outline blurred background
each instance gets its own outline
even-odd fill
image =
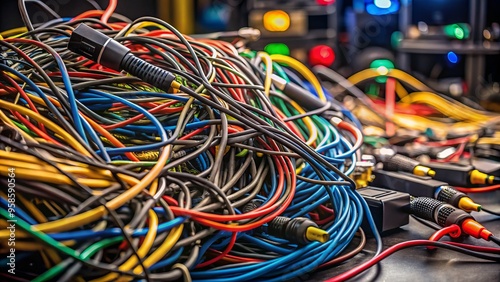
[[[332,68],[347,76],[368,67],[382,68],[398,68],[409,72],[437,90],[454,98],[466,98],[491,110],[500,110],[500,74],[499,70],[500,54],[500,15],[494,12],[500,9],[500,1],[483,0],[300,0],[121,0],[116,11],[132,20],[146,15],[158,17],[167,21],[186,34],[195,34],[237,30],[247,26],[259,29],[261,33],[260,39],[251,43],[250,48],[269,52],[290,55],[311,66],[319,64]],[[107,0],[43,0],[45,4],[63,17],[71,17],[89,9],[107,6]],[[3,0],[0,9],[0,30],[6,30],[23,25],[18,9],[16,0]],[[33,23],[39,23],[51,20],[52,16],[34,1],[28,7]],[[363,84],[367,92],[373,95],[383,95],[383,84]]]

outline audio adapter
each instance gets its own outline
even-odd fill
[[[468,196],[464,193],[458,191],[444,182],[433,179],[429,177],[421,177],[406,173],[396,172],[381,170],[376,170],[372,172],[375,177],[371,185],[377,186],[396,191],[409,193],[411,195],[415,197],[428,197],[437,199],[468,212],[474,211],[481,212],[481,205],[477,204]]]
[[[462,232],[476,238],[481,238],[485,240],[490,241],[493,234],[478,222],[468,213],[460,209],[459,209],[435,199],[424,197],[412,197],[410,201],[410,213],[423,219],[425,219],[436,223],[443,227],[449,226],[455,224],[461,228]]]

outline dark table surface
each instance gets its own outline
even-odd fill
[[[441,249],[431,252],[424,247],[413,247],[396,252],[377,265],[357,276],[349,281],[444,281],[448,282],[455,281],[459,282],[476,281],[500,281],[500,264],[479,259],[449,250]],[[401,242],[418,239],[427,239],[434,231],[410,217],[410,223],[391,233],[382,237],[384,249]],[[344,264],[310,274],[305,280],[309,281],[322,281],[349,270],[372,257],[376,248],[375,240],[371,237],[367,242],[365,250]],[[494,192],[470,195],[476,202],[493,211],[500,212],[500,190]],[[482,224],[495,235],[500,236],[500,217],[482,212],[471,214]],[[463,241],[470,244],[495,247],[495,243],[469,237]],[[447,240],[450,238],[446,237],[441,240]]]

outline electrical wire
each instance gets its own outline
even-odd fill
[[[8,177],[8,168],[15,169],[19,191],[25,195],[16,215],[25,228],[16,233],[17,238],[33,245],[20,245],[20,251],[59,254],[61,258],[46,262],[47,268],[41,273],[23,273],[35,281],[78,279],[98,281],[125,280],[175,281],[179,279],[213,279],[213,272],[230,272],[221,276],[224,281],[264,279],[271,281],[297,277],[314,269],[347,260],[361,251],[366,241],[362,230],[358,248],[346,253],[365,216],[374,231],[380,251],[382,245],[367,205],[362,197],[353,190],[354,182],[347,176],[353,172],[363,137],[359,129],[348,122],[337,119],[335,125],[320,115],[329,108],[308,111],[275,88],[270,77],[276,73],[286,78],[291,69],[313,85],[321,100],[328,99],[319,81],[305,66],[290,58],[238,49],[227,42],[184,36],[167,23],[150,16],[131,21],[114,13],[117,1],[110,1],[105,11],[89,11],[72,18],[63,18],[33,26],[24,7],[26,27],[0,33],[8,39],[1,42],[0,113],[0,132],[15,127],[15,139],[0,138],[1,174]],[[136,78],[111,70],[69,51],[66,46],[73,29],[80,23],[85,23],[124,44],[136,56],[175,74],[176,80],[170,89],[159,89]],[[301,246],[267,235],[265,226],[277,216],[304,217],[325,212],[329,215],[318,217],[320,228],[324,228],[332,238],[324,243],[314,242]],[[242,212],[247,204],[256,199],[263,204],[251,212]],[[0,210],[4,218],[8,217],[5,195],[1,195]],[[219,270],[210,268],[213,262],[227,267]],[[2,229],[0,238],[7,239],[10,233]],[[252,262],[250,269],[239,262]]]

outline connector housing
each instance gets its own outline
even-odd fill
[[[409,215],[407,211],[410,204],[410,194],[375,187],[369,186],[357,190],[360,194],[367,202],[373,217],[378,230],[381,233],[403,226],[409,223]],[[363,222],[363,228],[366,232],[371,229],[367,227],[367,222]]]
[[[373,172],[375,177],[372,183],[373,186],[382,187],[401,192],[408,193],[416,197],[427,197],[434,198],[436,192],[440,187],[449,185],[446,183],[441,181],[435,180],[430,177],[425,176],[423,177],[412,175],[407,173],[386,171],[382,170],[377,170]]]
[[[498,176],[500,176],[500,162],[482,158],[476,158],[472,160],[472,165],[477,169],[489,175]]]
[[[435,163],[428,163],[425,165],[431,168],[436,172],[434,179],[438,180],[443,181],[453,186],[466,187],[470,185],[470,172],[476,169],[470,165],[449,164]]]
[[[68,48],[72,51],[84,56],[102,65],[115,70],[120,70],[122,61],[129,52],[130,54],[130,49],[120,44],[116,41],[105,35],[84,24],[80,24],[73,32],[68,43]]]

